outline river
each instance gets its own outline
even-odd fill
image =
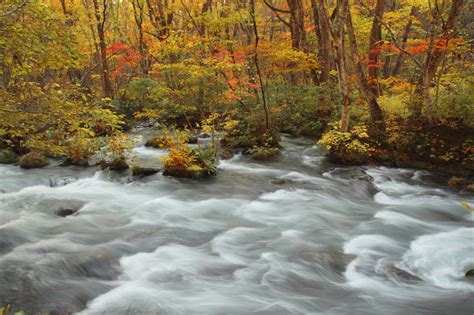
[[[16,166],[0,165],[0,305],[11,304],[13,309],[28,314],[47,312],[54,314],[412,314],[471,314],[474,308],[474,282],[463,275],[474,266],[474,230],[473,215],[461,205],[460,200],[474,205],[474,195],[461,195],[445,185],[446,178],[426,171],[378,167],[342,167],[328,163],[321,152],[307,140],[283,138],[283,153],[275,161],[255,162],[240,154],[219,164],[218,176],[202,181],[170,178],[159,174],[135,180],[128,173],[119,174],[88,168],[49,166],[43,169],[23,170]],[[131,152],[138,159],[152,161],[164,152],[139,146]]]

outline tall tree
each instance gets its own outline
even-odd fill
[[[99,0],[93,0],[94,11],[96,19],[97,32],[99,39],[99,48],[100,54],[99,56],[101,67],[102,76],[104,92],[105,97],[112,98],[113,96],[113,90],[110,78],[110,74],[108,62],[107,57],[107,47],[105,37],[105,26],[107,17],[107,13],[108,1],[104,0],[99,4]]]
[[[346,61],[345,40],[345,27],[348,11],[348,0],[337,0],[336,6],[330,18],[327,10],[326,5],[324,0],[318,0],[319,8],[322,12],[322,16],[329,27],[328,28],[330,32],[333,43],[332,47],[338,75],[338,80],[339,88],[342,100],[341,126],[340,130],[346,133],[349,129],[351,106],[351,102],[349,94],[349,87],[347,78],[348,76],[348,69]]]
[[[382,111],[377,101],[378,94],[377,81],[377,74],[375,66],[371,66],[370,62],[374,62],[373,60],[369,62],[369,77],[367,78],[362,64],[362,60],[359,54],[358,46],[355,31],[353,26],[351,13],[348,11],[346,18],[347,29],[350,47],[351,58],[355,63],[355,70],[359,85],[359,89],[366,100],[368,104],[371,122],[373,124],[381,121],[383,117]],[[370,38],[370,43],[372,44],[376,43],[376,38],[381,36],[378,34],[373,34],[379,32],[378,27],[372,27]],[[373,51],[369,51],[369,56],[373,55],[377,55],[380,53],[374,53]],[[372,57],[376,60],[378,60],[378,57]],[[384,0],[376,0],[380,2]],[[374,16],[374,24],[376,19]],[[378,18],[378,15],[374,15]]]
[[[431,125],[434,121],[434,116],[430,92],[430,86],[435,75],[442,61],[445,57],[447,51],[449,41],[454,37],[460,13],[465,1],[463,0],[452,0],[448,18],[444,20],[437,0],[435,0],[435,6],[429,10],[430,16],[428,30],[428,47],[424,65],[418,81],[418,85],[415,91],[417,98],[415,102],[415,114],[419,117],[421,114],[421,109],[423,104],[427,112],[427,118]]]

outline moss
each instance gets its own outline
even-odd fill
[[[128,169],[129,167],[129,166],[124,157],[119,157],[108,163],[108,168],[113,171],[124,171]]]
[[[266,160],[279,154],[280,153],[280,149],[276,147],[258,147],[251,150],[250,151],[253,160]]]
[[[474,184],[470,184],[466,186],[463,190],[463,191],[470,192],[474,193]]]
[[[31,152],[22,156],[19,161],[20,167],[26,169],[37,168],[41,168],[47,166],[49,163],[46,157],[42,154],[38,152]]]
[[[147,140],[145,144],[146,147],[160,148],[160,144],[162,143],[160,139],[160,137],[154,137],[147,139]]]
[[[449,178],[448,185],[451,186],[459,187],[462,186],[467,185],[468,183],[467,179],[462,177],[457,177],[455,176],[450,179]]]
[[[233,155],[234,155],[232,151],[228,150],[223,150],[223,151],[219,153],[219,157],[224,160],[227,160],[233,157]]]
[[[196,149],[189,148],[188,146],[181,146],[183,147],[170,149],[169,154],[164,159],[164,166],[163,175],[184,178],[204,178],[215,174],[217,170],[216,163],[216,150],[212,148]]]
[[[157,168],[146,168],[138,166],[133,166],[132,171],[132,175],[134,176],[141,177],[150,176],[155,174],[159,172],[159,169]]]
[[[16,153],[12,150],[8,149],[1,149],[0,152],[0,164],[12,164],[18,162],[18,157]]]
[[[358,165],[367,164],[369,160],[369,151],[373,150],[369,140],[370,139],[368,135],[366,126],[354,126],[349,132],[340,132],[338,126],[336,126],[331,130],[325,133],[318,143],[324,145],[328,151],[328,157],[331,162],[353,165]]]
[[[172,144],[172,138],[165,136],[155,136],[157,137],[152,137],[147,140],[145,144],[146,147],[151,147],[159,149],[164,148],[169,148]]]
[[[89,166],[89,164],[88,159],[82,156],[83,157],[78,157],[74,159],[67,158],[63,165],[66,166],[72,165],[84,167]]]

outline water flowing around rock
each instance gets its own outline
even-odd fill
[[[11,304],[14,309],[30,314],[47,312],[94,314],[381,314],[458,314],[472,313],[473,282],[464,276],[467,271],[474,268],[474,226],[471,215],[458,201],[474,204],[474,196],[459,196],[447,188],[436,184],[436,175],[420,171],[374,167],[340,167],[328,164],[309,142],[298,139],[284,139],[282,155],[271,162],[258,163],[240,155],[221,162],[218,176],[202,181],[173,179],[158,174],[138,179],[126,174],[115,175],[90,169],[50,166],[44,169],[26,171],[11,165],[0,165],[0,305]],[[139,147],[133,151],[137,160],[153,161],[154,149]]]

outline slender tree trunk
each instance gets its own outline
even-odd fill
[[[371,92],[376,98],[379,94],[378,79],[379,57],[380,53],[381,31],[381,26],[382,26],[380,22],[383,18],[384,10],[384,0],[377,0],[374,12],[374,17],[371,30],[369,42],[368,63],[368,79],[369,87],[371,90]]]
[[[144,41],[144,31],[143,27],[144,19],[144,4],[139,0],[132,0],[132,5],[134,13],[134,17],[135,23],[137,27],[138,37],[138,50],[140,54],[140,65],[142,70],[142,74],[147,78],[149,71],[149,64],[147,48]]]
[[[338,75],[338,80],[339,88],[342,100],[341,125],[340,130],[346,133],[349,129],[351,106],[351,102],[349,94],[349,88],[347,80],[347,66],[345,58],[345,43],[344,39],[345,35],[345,31],[344,27],[348,11],[348,0],[337,0],[336,7],[330,19],[324,0],[319,0],[319,12],[321,13],[321,17],[327,23],[329,32],[333,42],[332,46]]]
[[[402,38],[401,47],[404,49],[408,40],[412,25],[413,21],[412,17],[415,11],[414,6],[411,11],[410,17],[404,29],[403,35]],[[394,76],[398,75],[399,72],[401,68],[404,55],[404,53],[400,52],[397,58],[396,63],[392,72],[391,75]]]
[[[312,9],[313,17],[315,28],[316,35],[318,43],[318,60],[320,65],[321,73],[319,77],[319,83],[327,82],[329,80],[331,63],[330,60],[330,53],[331,49],[330,36],[327,23],[326,23],[325,19],[321,17],[321,11],[318,7],[316,0],[311,0]],[[324,2],[324,0],[319,0],[320,2]]]
[[[381,109],[377,101],[377,95],[374,90],[371,86],[364,72],[362,64],[360,55],[359,55],[357,42],[350,12],[348,12],[346,20],[347,30],[349,41],[350,52],[351,58],[355,63],[355,70],[356,74],[359,84],[359,88],[362,94],[366,100],[368,104],[371,121],[373,125],[383,120],[383,114]]]
[[[255,15],[255,0],[250,0],[250,15],[252,19],[253,28],[255,37],[254,46],[254,61],[261,91],[262,96],[262,100],[265,118],[265,125],[267,133],[271,132],[271,119],[270,112],[268,107],[265,88],[262,77],[258,57],[258,50],[259,38],[257,25]]]
[[[424,66],[417,88],[415,90],[415,99],[413,111],[416,116],[421,116],[422,106],[426,107],[428,121],[431,125],[434,121],[434,119],[431,98],[429,90],[433,79],[435,76],[439,66],[446,55],[446,49],[439,49],[438,46],[442,44],[446,48],[450,39],[453,37],[461,10],[464,4],[464,0],[453,0],[451,3],[451,7],[449,15],[446,21],[443,22],[440,36],[436,36],[435,23],[442,22],[438,10],[432,10],[431,22],[429,33],[430,41]],[[437,41],[438,45],[435,45],[435,41]]]
[[[103,83],[104,89],[104,93],[105,97],[112,98],[113,96],[113,91],[110,76],[107,58],[107,49],[105,41],[105,26],[107,7],[107,0],[102,0],[102,8],[100,8],[99,0],[93,0],[94,10],[96,18],[97,26],[97,31],[99,39],[99,49],[100,55],[99,55],[101,66]]]

